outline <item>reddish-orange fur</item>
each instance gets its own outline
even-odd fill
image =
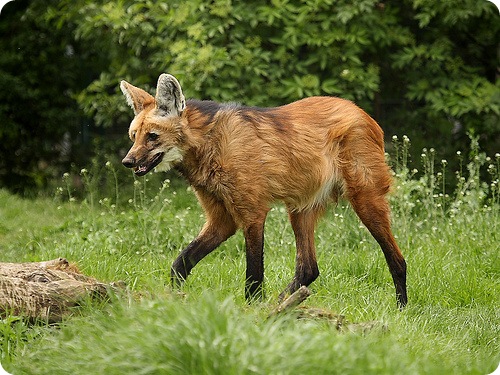
[[[245,235],[247,258],[247,297],[260,293],[263,276],[263,251],[264,223],[271,204],[278,200],[285,202],[296,238],[297,259],[295,276],[283,294],[290,293],[312,282],[319,275],[314,248],[314,227],[328,203],[344,197],[350,201],[355,211],[381,246],[393,277],[399,304],[406,305],[406,264],[390,229],[389,208],[385,197],[391,185],[391,173],[385,161],[383,131],[371,117],[350,101],[329,97],[311,97],[280,107],[267,109],[247,107],[233,104],[221,105],[211,102],[187,101],[185,108],[179,104],[183,98],[180,88],[171,90],[179,96],[176,102],[181,109],[165,116],[159,116],[161,108],[139,89],[127,84],[125,93],[131,96],[136,116],[131,126],[135,142],[124,163],[131,168],[141,164],[136,160],[150,160],[156,150],[145,140],[150,132],[160,133],[158,149],[165,150],[174,146],[181,156],[171,163],[192,185],[205,212],[207,220],[199,235],[181,254],[172,267],[172,278],[177,281],[185,280],[193,266],[241,227]],[[159,82],[156,102],[163,99]],[[138,105],[133,99],[138,97],[142,98]],[[172,93],[167,90],[166,98]],[[163,81],[164,85],[173,81]]]

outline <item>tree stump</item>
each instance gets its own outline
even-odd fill
[[[19,315],[25,316],[33,320],[40,319],[53,323],[59,321],[70,312],[72,307],[78,306],[84,300],[90,298],[107,298],[109,287],[114,288],[114,284],[106,284],[99,282],[93,278],[81,274],[77,267],[63,258],[35,263],[0,263],[0,316]]]

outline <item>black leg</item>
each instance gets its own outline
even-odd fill
[[[258,299],[262,299],[264,295],[262,285],[264,277],[263,245],[264,243],[264,220],[262,221],[251,225],[244,229],[246,249],[246,262],[247,266],[246,273],[245,296],[247,300]]]
[[[189,244],[181,253],[174,262],[171,269],[171,277],[173,284],[180,285],[187,277],[190,273],[192,269],[198,262],[215,249],[224,241],[235,233],[236,229],[235,225],[229,225],[226,222],[224,227],[218,227],[214,225],[206,225],[204,230],[200,233],[198,237]]]
[[[323,210],[317,209],[299,212],[294,212],[293,210],[289,210],[290,221],[295,234],[297,254],[296,255],[296,267],[294,277],[292,281],[280,295],[278,299],[283,300],[289,294],[293,293],[303,285],[307,286],[315,280],[319,275],[319,270],[317,265],[314,241],[314,231],[317,220]]]
[[[371,195],[368,199],[361,193],[351,199],[351,204],[359,217],[379,244],[383,252],[394,283],[396,294],[397,302],[400,309],[404,307],[407,303],[406,271],[406,262],[396,242],[390,227],[389,209],[388,204],[383,196],[377,197]]]

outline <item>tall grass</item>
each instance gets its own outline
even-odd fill
[[[388,331],[377,329],[367,333],[338,333],[334,325],[321,320],[296,320],[294,316],[265,319],[293,275],[295,255],[294,239],[284,207],[277,205],[270,212],[266,226],[266,297],[263,302],[247,305],[243,297],[245,267],[244,242],[241,233],[234,236],[198,265],[179,293],[171,288],[168,281],[170,264],[197,233],[203,222],[203,216],[190,188],[174,179],[162,181],[155,176],[139,179],[129,178],[132,189],[128,192],[120,189],[121,171],[110,162],[77,174],[88,190],[81,202],[70,184],[76,176],[64,175],[57,199],[28,202],[2,192],[0,243],[3,261],[32,261],[63,256],[78,263],[83,272],[104,281],[125,280],[129,291],[106,305],[84,305],[57,327],[44,324],[29,325],[22,317],[8,317],[0,323],[2,365],[15,374],[299,374],[444,374],[486,374],[492,372],[500,360],[500,256],[500,205],[498,185],[500,174],[500,154],[489,158],[481,152],[473,138],[470,154],[457,153],[461,167],[456,171],[448,171],[448,161],[440,160],[436,150],[422,150],[422,170],[415,170],[409,159],[410,139],[393,139],[390,161],[395,171],[395,186],[390,198],[393,214],[393,228],[408,263],[409,306],[401,313],[396,307],[392,282],[383,256],[376,243],[345,201],[328,211],[315,233],[321,277],[311,285],[313,294],[305,304],[344,314],[350,322],[379,321],[388,326]],[[31,213],[39,213],[45,211],[46,225],[38,227],[28,219]],[[104,178],[109,187],[103,194],[99,187]]]

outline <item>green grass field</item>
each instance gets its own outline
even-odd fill
[[[294,238],[284,207],[277,204],[270,212],[266,226],[265,253],[265,300],[247,305],[243,295],[245,264],[243,236],[239,233],[198,264],[180,293],[169,286],[170,265],[177,255],[196,235],[205,220],[191,190],[171,176],[172,183],[159,183],[157,175],[137,180],[127,177],[129,187],[113,185],[120,166],[109,165],[100,172],[109,176],[111,188],[101,193],[91,172],[82,172],[87,189],[83,200],[73,198],[68,176],[60,181],[61,188],[54,197],[25,200],[0,190],[0,262],[40,261],[63,257],[78,264],[81,271],[102,281],[125,280],[129,293],[108,303],[86,303],[60,324],[50,326],[42,322],[31,324],[21,317],[9,316],[0,321],[0,359],[4,368],[14,374],[408,374],[489,374],[498,366],[500,359],[500,207],[498,187],[500,156],[488,158],[476,150],[461,164],[463,171],[446,171],[446,161],[434,161],[434,150],[423,151],[423,170],[419,172],[407,168],[406,140],[395,144],[391,155],[396,174],[394,190],[390,198],[393,214],[393,229],[407,261],[409,303],[404,311],[397,310],[391,277],[379,247],[344,201],[329,210],[317,228],[316,237],[320,276],[311,286],[312,295],[303,304],[344,314],[350,322],[378,321],[389,329],[376,328],[366,333],[339,333],[334,325],[324,320],[297,319],[292,315],[265,319],[277,303],[277,297],[293,276],[295,256]],[[456,182],[456,187],[448,188],[445,181]]]

